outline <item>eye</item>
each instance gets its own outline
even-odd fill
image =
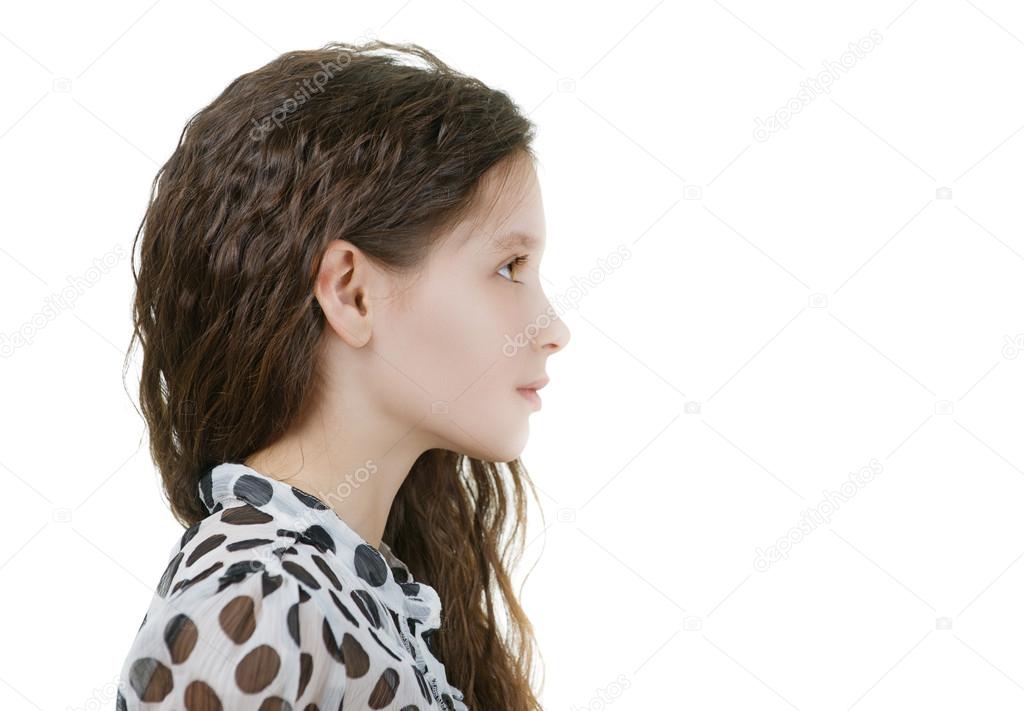
[[[527,263],[529,259],[528,255],[519,255],[514,258],[505,264],[499,269],[499,273],[506,268],[516,270],[520,268]],[[508,279],[517,283],[522,283],[513,278],[512,278],[511,273]]]

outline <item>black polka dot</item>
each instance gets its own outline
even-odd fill
[[[266,571],[264,571],[262,577],[262,593],[264,598],[265,598],[278,589],[281,585],[283,581],[283,575],[271,575]]]
[[[162,597],[166,597],[170,585],[177,571],[179,565],[184,555],[180,550],[169,562],[162,576],[157,589],[158,594]]]
[[[423,674],[419,668],[413,665],[413,668],[421,694],[428,702],[428,705],[432,700],[428,684]]]
[[[224,509],[221,515],[221,521],[235,525],[251,525],[268,523],[275,518],[267,513],[247,503],[240,506],[227,509]]]
[[[238,583],[245,579],[250,574],[264,570],[264,566],[262,562],[257,560],[248,560],[234,563],[226,569],[219,579],[218,593],[230,585]]]
[[[221,610],[218,616],[220,626],[224,633],[236,644],[244,644],[252,635],[256,628],[257,622],[255,614],[255,601],[249,595],[240,595],[228,602]]]
[[[313,554],[311,557],[315,564],[334,587],[338,590],[342,590],[342,584],[328,562],[324,560],[321,556]]]
[[[208,577],[214,572],[224,566],[223,561],[218,561],[192,578],[182,580],[175,584],[175,585],[171,592],[173,594],[181,590],[187,589],[196,583]]]
[[[346,632],[343,636],[341,648],[341,652],[345,665],[347,677],[356,678],[361,677],[366,674],[370,666],[370,660],[368,655],[357,639],[350,634]]]
[[[187,544],[198,532],[200,527],[201,521],[200,521],[187,528],[183,534],[180,541],[179,550],[183,549]]]
[[[287,626],[289,633],[297,646],[301,646],[301,642],[299,622],[299,607],[300,603],[296,602],[288,608],[287,617]]]
[[[319,582],[301,565],[291,560],[282,561],[282,567],[305,585],[314,589],[318,589],[321,587]]]
[[[325,647],[331,657],[340,663],[344,664],[345,660],[339,645],[327,618],[324,617],[322,625],[322,636]]]
[[[374,587],[379,587],[387,581],[388,566],[376,549],[364,543],[358,545],[355,551],[355,566],[358,576]]]
[[[294,496],[307,507],[318,510],[327,510],[329,507],[321,500],[315,496],[293,486],[291,489]]]
[[[253,548],[262,545],[268,544],[274,542],[270,539],[258,538],[254,538],[230,543],[225,547],[229,551],[233,551]]]
[[[395,697],[400,681],[400,677],[395,669],[388,667],[380,676],[370,694],[367,703],[371,709],[380,709],[392,703]]]
[[[129,672],[129,682],[142,701],[147,702],[158,702],[166,698],[173,688],[173,679],[170,669],[157,660],[151,657],[144,657],[135,661],[132,665]]]
[[[401,657],[397,654],[386,644],[381,640],[379,636],[375,633],[373,629],[368,630],[375,641],[386,653],[397,661],[401,661]]]
[[[426,645],[430,653],[436,658],[438,657],[438,651],[436,647],[435,628],[424,632],[421,637]]]
[[[169,652],[173,664],[180,664],[187,660],[196,645],[199,634],[197,626],[186,614],[178,613],[167,624],[164,631],[164,640]]]
[[[313,658],[311,654],[304,652],[300,656],[300,667],[299,688],[297,693],[296,700],[301,698],[307,685],[311,678],[313,670]]]
[[[354,626],[358,628],[360,624],[357,619],[335,594],[333,591],[329,590],[330,596],[335,604],[339,609],[347,620]]]
[[[262,506],[268,503],[271,499],[273,495],[273,491],[272,484],[264,478],[259,477],[248,474],[244,474],[235,481],[233,488],[233,492],[236,497],[255,506]]]
[[[373,597],[366,591],[358,589],[350,593],[351,597],[367,619],[375,627],[380,628],[382,625],[379,610]]]
[[[235,670],[235,680],[239,689],[246,693],[256,693],[266,688],[276,677],[281,665],[280,657],[273,647],[263,643],[253,649],[240,661]]]
[[[185,688],[185,706],[188,711],[222,711],[223,706],[218,696],[211,686],[200,680],[194,680]]]
[[[193,563],[204,555],[214,550],[222,544],[226,540],[227,536],[223,534],[214,534],[201,542],[191,552],[186,561],[186,567],[191,566]]]
[[[298,541],[315,546],[322,554],[327,551],[336,552],[335,542],[327,531],[321,525],[312,525],[305,530]]]

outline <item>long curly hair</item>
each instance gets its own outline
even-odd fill
[[[149,446],[174,517],[186,527],[208,516],[196,490],[203,469],[224,461],[241,461],[280,438],[306,411],[322,384],[317,356],[326,321],[314,296],[314,281],[324,250],[336,238],[349,240],[380,266],[403,274],[420,266],[446,230],[474,212],[484,172],[508,175],[521,159],[537,161],[531,145],[536,128],[506,93],[456,71],[421,46],[372,40],[361,44],[330,43],[317,50],[289,52],[231,82],[219,96],[189,119],[174,151],[153,180],[148,206],[132,247],[142,238],[132,315],[134,327],[124,371],[137,343],[142,345],[139,403],[149,431]],[[433,642],[452,683],[462,690],[469,708],[533,711],[542,708],[531,687],[537,640],[511,583],[509,571],[522,558],[527,508],[526,487],[538,495],[520,459],[497,464],[434,448],[419,456],[396,496],[382,537],[416,577],[437,589],[447,612]]]

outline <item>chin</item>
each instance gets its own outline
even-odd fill
[[[474,433],[475,441],[470,439],[465,448],[460,450],[464,455],[478,459],[498,463],[510,462],[521,455],[527,442],[529,431],[527,419],[523,418],[522,423],[500,428],[496,431],[482,435]]]

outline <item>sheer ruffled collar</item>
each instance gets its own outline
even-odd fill
[[[407,566],[394,555],[387,543],[382,541],[379,550],[370,545],[319,497],[261,473],[242,463],[222,463],[207,470],[200,478],[198,488],[203,503],[211,513],[247,504],[277,519],[282,526],[303,536],[312,542],[333,549],[342,563],[369,585],[389,609],[420,621],[425,628],[437,628],[440,623],[441,604],[437,592],[430,586],[414,581]]]

